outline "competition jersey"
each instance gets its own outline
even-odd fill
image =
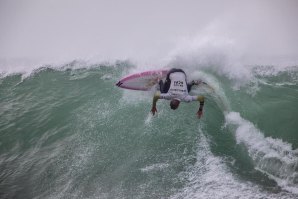
[[[185,74],[182,72],[173,72],[175,73],[171,73],[169,77],[171,80],[171,84],[168,93],[164,93],[160,94],[160,99],[164,99],[168,100],[177,99],[181,101],[188,102],[194,101],[197,100],[197,96],[191,96],[188,94],[186,78]]]
[[[170,87],[168,93],[170,93],[176,95],[188,95],[187,87],[186,78],[185,74],[181,72],[173,72],[175,73],[171,73],[169,77],[171,81]]]

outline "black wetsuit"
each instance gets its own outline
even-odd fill
[[[159,82],[160,88],[160,92],[163,93],[167,93],[170,87],[171,83],[170,74],[177,72],[181,72],[185,74],[185,76],[186,76],[185,72],[181,69],[172,68],[172,70],[171,68],[167,74],[166,78],[165,83],[161,80]],[[194,85],[192,84],[187,83],[187,89],[189,93],[191,89],[191,87]],[[188,81],[186,80],[185,80],[186,82]]]

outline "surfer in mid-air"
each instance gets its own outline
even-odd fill
[[[191,83],[187,83],[186,75],[184,71],[182,69],[178,69],[172,68],[168,73],[165,81],[164,83],[161,79],[159,82],[160,90],[160,92],[156,92],[153,98],[153,101],[151,111],[154,116],[157,111],[156,104],[159,98],[160,99],[171,100],[170,105],[171,109],[175,110],[179,107],[180,101],[187,102],[195,101],[199,101],[200,103],[199,109],[197,113],[197,115],[200,119],[202,117],[203,113],[204,100],[204,96],[193,96],[189,95],[190,90],[193,85],[198,85],[202,83],[206,84],[205,82],[199,81],[192,81]]]

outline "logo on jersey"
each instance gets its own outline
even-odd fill
[[[174,86],[183,87],[183,81],[174,81]]]

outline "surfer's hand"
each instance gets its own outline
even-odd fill
[[[198,110],[197,115],[199,119],[201,118],[203,114],[203,110]]]
[[[151,112],[154,116],[157,111],[156,107],[152,107]]]

